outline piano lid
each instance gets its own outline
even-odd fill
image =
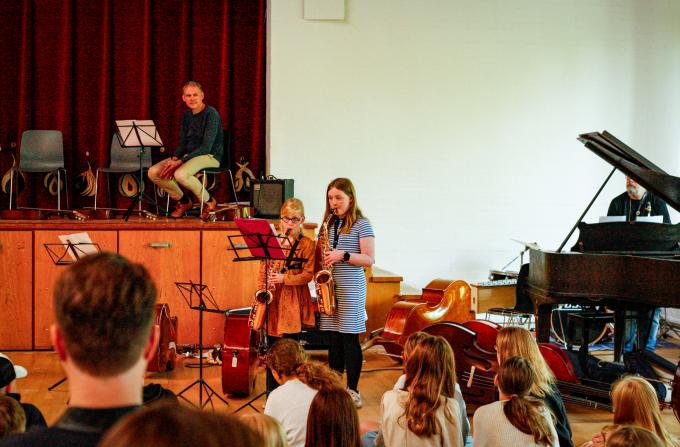
[[[649,191],[662,199],[675,210],[680,211],[680,178],[669,175],[663,170],[609,133],[605,131],[601,133],[595,132],[581,134],[578,138],[586,147],[613,166],[632,178]]]

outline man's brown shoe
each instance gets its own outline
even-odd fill
[[[175,218],[179,218],[183,217],[185,212],[189,210],[193,207],[193,205],[191,201],[186,202],[188,203],[184,203],[178,202],[175,209],[170,213],[170,217]]]
[[[217,207],[217,203],[214,197],[208,201],[203,203],[203,210],[200,216],[202,220],[206,221],[209,217],[211,212],[215,211]]]

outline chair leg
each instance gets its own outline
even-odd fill
[[[16,171],[12,171],[10,177],[10,182],[9,201],[9,210],[12,210],[13,189],[13,180],[15,172]]]
[[[203,199],[203,194],[205,190],[206,186],[206,179],[207,175],[205,171],[205,170],[201,172],[203,172],[202,181],[202,187],[199,199],[200,203],[200,214],[198,215],[202,215],[203,211],[204,203],[202,199]]]
[[[57,169],[57,173],[58,181],[57,188],[58,192],[57,197],[58,211],[61,211],[61,182],[60,169]]]
[[[229,175],[230,181],[230,183],[232,187],[232,191],[234,195],[234,197],[235,203],[238,203],[238,199],[237,194],[235,187],[234,181],[231,169],[228,169],[227,171]]]
[[[95,190],[94,207],[95,212],[97,209],[97,205],[98,187],[99,169],[96,170],[95,179]]]
[[[64,177],[65,189],[66,209],[71,210],[69,196],[68,177],[67,172],[64,168]]]

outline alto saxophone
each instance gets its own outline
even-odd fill
[[[259,331],[264,325],[266,313],[266,306],[272,302],[274,296],[273,293],[276,288],[276,284],[266,281],[272,271],[279,271],[285,274],[285,268],[283,268],[283,261],[269,261],[269,268],[264,271],[265,276],[261,280],[261,288],[256,291],[254,296],[254,300],[249,317],[249,325],[252,330]],[[290,230],[287,230],[285,234],[286,238],[288,235]]]
[[[322,269],[315,274],[314,279],[318,305],[320,313],[322,313],[330,316],[334,315],[336,308],[336,303],[334,285],[334,280],[332,274],[332,265],[328,266],[324,265],[325,254],[327,250],[330,250],[330,244],[328,226],[331,218],[335,216],[333,209],[322,225],[319,234],[317,243],[322,245],[320,252]]]

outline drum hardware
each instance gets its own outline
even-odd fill
[[[203,336],[203,316],[204,312],[224,314],[224,310],[220,310],[211,292],[207,285],[191,282],[187,283],[175,282],[175,284],[187,305],[190,309],[199,311],[199,341],[198,346],[199,360],[198,364],[199,374],[199,378],[178,393],[177,397],[186,400],[188,403],[193,404],[184,394],[198,384],[199,392],[199,401],[197,407],[201,409],[210,404],[214,411],[214,405],[211,398],[215,396],[226,405],[230,404],[216,392],[203,378],[203,346],[202,342]],[[206,391],[206,399],[204,403],[203,399],[203,392]]]

